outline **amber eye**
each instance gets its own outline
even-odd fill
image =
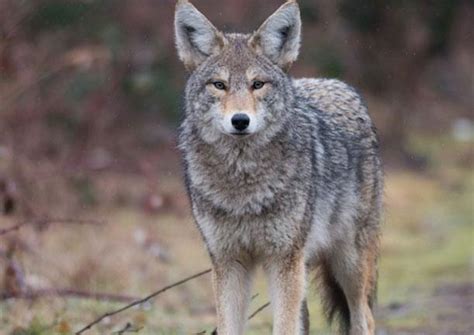
[[[255,90],[261,89],[263,87],[265,83],[261,81],[254,81],[252,85],[252,88]]]
[[[222,82],[220,81],[216,81],[214,82],[213,83],[214,87],[219,90],[224,90],[226,89],[226,85]]]

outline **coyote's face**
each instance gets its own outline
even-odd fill
[[[224,136],[237,139],[251,138],[257,134],[268,138],[283,127],[292,109],[293,96],[289,79],[285,72],[297,57],[300,41],[301,25],[298,7],[295,2],[289,2],[284,5],[274,14],[252,35],[234,34],[222,34],[192,5],[186,1],[178,1],[175,19],[176,44],[180,58],[192,73],[188,81],[186,92],[187,113],[186,118],[191,119],[197,130],[207,142],[213,142]]]

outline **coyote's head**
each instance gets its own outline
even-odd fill
[[[191,73],[186,87],[186,118],[191,120],[205,141],[214,142],[223,136],[240,140],[258,136],[268,138],[280,131],[287,123],[292,110],[293,96],[291,83],[286,71],[297,58],[301,39],[301,22],[297,1],[289,1],[283,5],[272,15],[253,34],[226,34],[219,31],[189,1],[181,0],[177,3],[175,17],[175,34],[178,53],[180,58]]]

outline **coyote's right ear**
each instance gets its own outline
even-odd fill
[[[227,42],[223,34],[216,29],[203,14],[198,11],[188,0],[178,0],[175,12],[175,33],[176,45],[179,57],[184,63],[188,70],[193,70],[203,62],[206,58],[219,52]]]

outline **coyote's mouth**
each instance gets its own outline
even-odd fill
[[[234,132],[232,133],[231,134],[231,135],[239,137],[245,137],[251,134],[247,132]]]

